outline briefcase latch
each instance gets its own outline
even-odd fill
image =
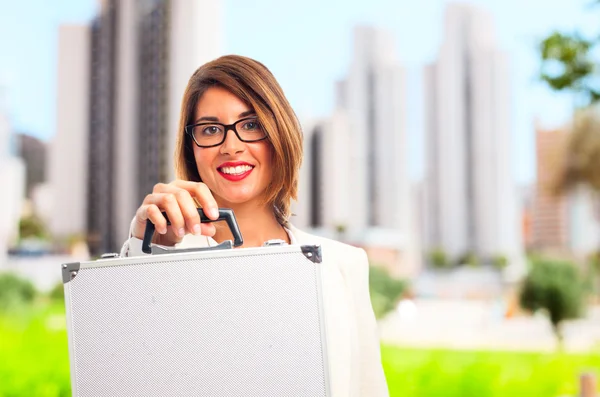
[[[272,239],[267,241],[266,240],[263,244],[263,247],[267,247],[278,246],[287,245],[287,242],[281,239]]]
[[[232,249],[234,245],[231,240],[227,240],[215,246],[204,247],[186,248],[171,248],[159,245],[152,244],[151,249],[151,253],[154,255],[166,254],[179,253],[200,252],[209,251],[223,250]]]

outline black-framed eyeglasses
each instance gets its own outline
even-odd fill
[[[191,125],[185,126],[185,132],[190,135],[198,147],[207,148],[221,145],[225,140],[228,131],[233,130],[239,140],[243,142],[256,142],[266,139],[267,135],[260,124],[257,117],[248,117],[239,120],[232,124],[228,125],[216,122],[203,122]]]

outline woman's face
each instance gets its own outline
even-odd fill
[[[195,159],[198,171],[202,180],[209,188],[220,206],[227,206],[254,201],[259,202],[272,177],[271,159],[272,155],[272,147],[267,139],[256,142],[241,142],[233,130],[229,130],[223,143],[217,147],[202,148],[193,143]],[[255,116],[254,110],[236,96],[221,87],[212,87],[205,91],[197,103],[194,120],[194,124],[201,122],[216,122],[228,125],[244,118]],[[238,130],[243,126],[238,124]]]

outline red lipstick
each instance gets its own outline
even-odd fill
[[[253,171],[254,167],[253,165],[246,162],[239,161],[241,162],[226,162],[217,167],[217,170],[222,177],[230,181],[240,181],[246,178]],[[238,174],[236,173],[228,173],[224,172],[223,168],[230,168],[237,167],[240,166],[247,166],[251,168],[246,171]]]

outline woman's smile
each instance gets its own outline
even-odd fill
[[[246,178],[251,173],[254,168],[254,166],[246,162],[240,161],[242,162],[227,162],[218,167],[217,170],[223,178],[233,182],[240,181]]]

